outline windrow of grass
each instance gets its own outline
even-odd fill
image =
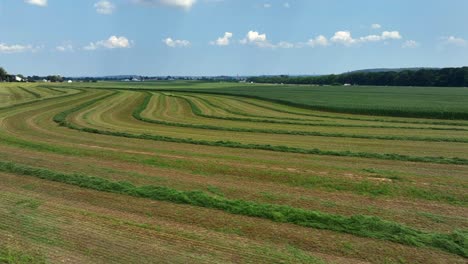
[[[34,100],[23,102],[11,105],[6,106],[4,107],[0,107],[0,111],[3,110],[7,110],[15,108],[21,107],[38,102],[42,102],[56,99],[61,98],[65,98],[73,96],[84,93],[87,91],[83,89],[74,89],[80,91],[77,93],[67,93],[63,95],[52,97],[43,98],[39,98]]]
[[[457,138],[435,137],[402,136],[370,135],[349,134],[337,133],[329,133],[313,131],[292,131],[284,130],[262,129],[230,127],[196,124],[183,123],[171,122],[146,118],[141,116],[142,112],[146,109],[152,98],[152,94],[147,93],[142,104],[144,108],[140,107],[137,109],[140,111],[134,111],[132,115],[134,118],[143,122],[152,123],[169,126],[203,129],[223,131],[244,132],[262,133],[271,134],[299,135],[304,136],[334,137],[351,138],[370,139],[389,140],[412,141],[441,142],[449,142],[468,143],[468,138]],[[196,109],[196,112],[201,112],[200,109]],[[193,110],[195,106],[191,105]]]
[[[0,171],[25,176],[30,176],[46,180],[68,184],[94,190],[170,202],[220,210],[228,213],[268,219],[277,222],[295,224],[301,226],[352,234],[358,236],[385,240],[407,245],[419,247],[433,247],[468,258],[468,231],[457,231],[447,234],[420,231],[394,222],[383,220],[377,217],[358,215],[348,217],[292,207],[283,205],[260,203],[242,200],[233,200],[217,196],[212,196],[201,191],[181,191],[161,186],[136,186],[128,182],[116,182],[98,177],[79,174],[69,174],[7,162],[0,161]]]
[[[47,262],[45,257],[44,256],[33,253],[25,252],[7,247],[5,246],[1,246],[0,249],[0,263],[5,264],[46,264]]]
[[[249,174],[249,178],[257,176],[270,182],[288,185],[294,187],[302,187],[308,189],[319,189],[331,192],[350,192],[359,195],[375,197],[393,197],[406,198],[430,201],[465,207],[468,205],[468,195],[458,192],[448,191],[444,189],[432,188],[434,186],[416,186],[397,176],[387,176],[378,175],[373,177],[391,179],[393,182],[381,181],[374,181],[366,179],[362,180],[350,180],[346,178],[338,177],[327,177],[320,175],[302,175],[289,172],[284,173],[272,170],[247,169],[234,167],[217,163],[209,165],[205,163],[200,163],[196,161],[185,161],[169,158],[148,158],[144,156],[125,155],[121,153],[114,155],[107,154],[93,150],[84,150],[71,147],[62,147],[55,145],[50,145],[37,142],[32,142],[10,137],[2,137],[2,143],[18,147],[30,149],[42,152],[48,152],[65,155],[69,155],[81,157],[86,156],[106,156],[122,161],[161,168],[165,168],[185,170],[189,169],[191,173],[203,175],[232,175],[244,177]],[[374,173],[379,172],[374,169],[368,169],[363,171]]]
[[[33,97],[38,99],[42,97],[41,94],[38,93],[27,89],[23,87],[19,86],[18,89],[20,89],[29,94],[33,96]]]
[[[385,108],[379,108],[375,107],[369,108],[361,108],[357,103],[355,107],[350,106],[311,104],[299,103],[273,97],[271,94],[274,91],[265,92],[265,95],[255,95],[250,92],[253,88],[243,91],[230,91],[226,88],[222,88],[226,91],[216,90],[213,89],[208,91],[204,90],[188,89],[164,89],[165,91],[178,92],[190,92],[207,94],[231,96],[235,96],[272,102],[293,107],[333,113],[343,113],[376,116],[402,117],[452,120],[468,120],[468,113],[464,112],[433,110],[435,111],[425,110],[424,111],[413,109]],[[447,124],[447,123],[436,121],[420,121],[426,124]],[[396,122],[393,120],[383,119],[379,122]],[[453,124],[461,124],[453,122]],[[465,123],[464,126],[468,126]]]
[[[462,123],[450,121],[457,118],[438,118],[434,116],[431,116],[429,112],[424,112],[424,115],[420,116],[416,115],[416,116],[401,114],[403,115],[391,115],[392,110],[384,110],[384,112],[388,112],[388,114],[384,114],[381,112],[376,111],[374,115],[374,109],[363,109],[363,113],[345,112],[333,108],[328,110],[320,107],[316,108],[310,105],[298,104],[287,101],[268,98],[261,96],[250,95],[242,93],[233,93],[211,89],[185,89],[183,86],[178,89],[167,88],[163,87],[159,88],[145,88],[139,87],[131,88],[110,86],[108,87],[100,87],[84,86],[81,88],[86,88],[112,90],[121,90],[147,92],[163,92],[184,93],[213,95],[221,95],[236,98],[240,98],[255,99],[263,101],[297,108],[327,112],[332,113],[342,113],[366,115],[370,117],[354,117],[319,114],[305,114],[306,116],[310,116],[334,119],[362,121],[370,121],[388,123],[401,123],[414,124],[437,125],[457,126],[468,127],[468,123]],[[445,119],[445,121],[419,120],[398,120],[375,118],[371,116],[401,117],[408,118]],[[405,110],[397,110],[396,112],[405,113]],[[238,88],[236,87],[226,87],[223,89],[234,88]],[[291,112],[293,114],[297,114],[299,113]]]
[[[250,149],[255,149],[271,151],[307,154],[335,156],[346,157],[354,157],[391,160],[447,164],[468,165],[468,159],[456,157],[423,157],[389,153],[377,153],[361,152],[343,151],[321,150],[316,148],[312,149],[307,149],[277,145],[263,144],[247,144],[231,141],[217,141],[199,140],[188,138],[178,138],[165,136],[144,134],[135,134],[124,132],[101,130],[93,128],[81,127],[67,121],[67,116],[73,113],[81,110],[102,100],[118,93],[117,92],[98,98],[91,100],[80,105],[60,113],[54,116],[53,120],[60,125],[72,129],[89,133],[130,138],[169,142],[211,146],[227,147],[231,148]],[[141,103],[133,112],[141,112],[147,107]]]
[[[233,111],[227,108],[222,107],[214,104],[209,101],[196,96],[191,95],[189,96],[198,99],[208,105],[212,107],[218,108],[236,115],[240,115],[247,116],[244,118],[239,117],[217,116],[204,114],[198,106],[191,100],[185,97],[173,94],[172,96],[183,99],[190,105],[194,114],[200,117],[223,120],[238,121],[248,122],[263,123],[281,124],[292,125],[298,125],[320,127],[330,127],[363,128],[376,128],[399,129],[422,130],[431,130],[454,131],[468,131],[468,129],[463,128],[459,127],[450,128],[442,127],[422,127],[406,126],[372,125],[347,124],[333,123],[309,123],[289,121],[282,120],[282,118],[278,118],[279,120],[248,118],[249,116],[254,118],[254,115],[247,115],[244,113]],[[266,116],[258,116],[258,118],[271,118]],[[313,120],[305,119],[303,121],[311,121]],[[293,120],[295,119],[286,118],[289,120]],[[365,120],[368,121],[375,121],[373,120]],[[411,123],[409,122],[401,122],[404,123]]]

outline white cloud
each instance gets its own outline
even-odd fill
[[[104,15],[112,14],[116,8],[114,4],[109,1],[105,0],[102,0],[94,4],[95,9],[96,7],[96,12],[100,14],[106,14]]]
[[[285,41],[282,41],[276,44],[272,44],[267,38],[266,34],[260,34],[259,32],[255,31],[249,31],[244,39],[240,40],[240,43],[244,45],[248,45],[247,44],[256,46],[262,48],[269,48],[273,49],[278,48],[284,48],[286,49],[299,47],[299,44],[296,44]]]
[[[465,40],[465,39],[453,36],[451,36],[443,38],[445,44],[453,45],[461,47],[465,47],[468,46],[468,40]]]
[[[74,50],[73,45],[69,44],[62,44],[64,45],[60,45],[56,47],[56,50],[62,52],[73,52]]]
[[[164,5],[166,6],[180,8],[188,10],[198,1],[196,0],[134,0],[134,2],[142,4],[155,5]]]
[[[226,46],[230,44],[230,40],[233,36],[233,33],[229,32],[225,32],[224,36],[219,38],[215,41],[210,42],[211,45]]]
[[[306,45],[311,47],[322,46],[327,46],[329,45],[329,41],[328,40],[325,36],[321,35],[320,35],[316,37],[316,38],[308,40],[308,43],[307,41]]]
[[[350,31],[337,31],[331,39],[332,42],[341,44],[346,45],[348,46],[356,43],[358,41],[354,39],[353,39]]]
[[[35,5],[43,7],[47,6],[47,0],[25,0],[26,3],[33,5]]]
[[[266,3],[262,5],[264,6],[262,7],[266,8],[270,8],[273,6],[269,3]]]
[[[377,42],[382,40],[382,37],[378,35],[367,35],[369,36],[361,37],[360,36],[359,41],[362,42]]]
[[[187,40],[175,40],[171,38],[167,38],[163,40],[163,41],[167,46],[172,48],[179,47],[188,47],[192,44]]]
[[[348,46],[361,43],[372,42],[377,42],[385,40],[393,40],[402,39],[402,38],[401,34],[397,31],[385,31],[380,34],[382,35],[370,35],[362,37],[356,39],[352,37],[351,32],[347,31],[339,31],[335,33],[335,34],[330,40],[335,43],[340,44],[342,44]]]
[[[126,37],[122,36],[121,37],[113,36],[112,36],[108,39],[95,42],[93,42],[83,48],[85,50],[95,50],[99,48],[113,49],[120,48],[130,48],[132,45],[131,41],[129,41]]]
[[[402,38],[401,34],[397,31],[384,31],[381,36],[383,40],[390,39],[400,39]]]
[[[13,53],[30,52],[35,52],[42,48],[41,47],[30,45],[17,45],[19,44],[9,45],[4,43],[0,43],[0,53],[5,53],[9,54]]]
[[[290,8],[290,6],[289,2],[285,2],[283,5],[284,8]]]
[[[402,44],[403,49],[404,48],[416,48],[420,46],[420,43],[417,42],[413,40],[408,40],[406,41]]]
[[[373,29],[380,29],[383,27],[379,24],[375,23],[376,24],[372,24],[371,27]]]
[[[266,35],[267,34],[260,34],[259,32],[255,31],[249,31],[244,39],[239,42],[242,44],[250,44],[255,45],[259,47],[273,47],[273,45],[272,44],[268,42]]]
[[[279,42],[277,45],[274,46],[280,48],[288,49],[296,47],[296,45],[292,43],[284,41]]]

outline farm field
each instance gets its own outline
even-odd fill
[[[132,83],[118,82],[60,84],[0,84],[0,263],[89,263],[104,262],[127,263],[420,263],[467,263],[468,252],[468,88],[294,86],[180,81]]]

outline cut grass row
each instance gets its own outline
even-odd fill
[[[110,155],[100,151],[96,156],[108,156],[124,162],[129,162],[161,168],[167,168],[185,170],[189,167],[193,174],[208,175],[232,175],[242,177],[257,177],[263,181],[272,182],[278,184],[285,184],[294,187],[300,187],[308,189],[320,189],[331,192],[350,192],[359,195],[375,197],[404,197],[414,199],[438,202],[463,207],[467,206],[468,201],[466,195],[438,188],[415,186],[408,182],[401,183],[394,175],[392,182],[377,182],[364,179],[362,180],[351,180],[340,177],[330,177],[314,175],[308,175],[297,174],[290,172],[283,172],[264,170],[260,171],[256,169],[235,169],[231,166],[214,163],[217,165],[195,162],[197,161],[182,161],[177,159],[167,158],[148,158],[144,156],[136,157],[133,155],[126,155],[122,154]],[[69,148],[44,144],[6,137],[2,137],[3,143],[6,144],[42,152],[49,152],[63,155],[82,156],[87,156],[95,154],[95,151],[80,150],[75,148]]]
[[[285,180],[279,180],[278,176],[269,178],[275,182],[282,183],[292,184],[292,186],[299,186],[307,188],[321,188],[330,191],[349,191],[360,195],[383,196],[389,196],[393,197],[400,196],[411,198],[435,201],[457,205],[465,206],[466,202],[466,198],[455,193],[449,192],[444,192],[440,190],[431,188],[422,188],[414,186],[402,186],[398,184],[385,182],[379,183],[364,180],[350,183],[347,179],[333,178],[313,176],[304,177],[299,175],[294,176],[282,175],[280,178]],[[169,167],[186,168],[184,167],[198,168],[197,171],[204,171],[204,166],[198,166],[195,164],[183,164],[179,162],[171,162],[167,164],[168,161],[148,160],[151,165]],[[20,144],[17,139],[14,145],[19,145],[23,147],[32,148],[41,151],[49,151],[68,154],[75,152],[57,150],[57,148],[52,149],[41,147],[39,148],[37,144],[29,145],[24,142]],[[223,170],[218,165],[215,173],[228,173],[233,171],[228,168]],[[3,138],[5,143],[10,142],[7,138]],[[249,171],[249,174],[254,173]]]
[[[76,93],[68,93],[68,92],[62,95],[57,96],[53,97],[39,98],[35,100],[28,101],[22,102],[15,104],[2,107],[0,107],[0,111],[3,110],[9,110],[15,108],[17,108],[32,104],[34,103],[48,101],[53,100],[59,98],[64,98],[74,96],[78,94],[81,94],[86,92],[86,90],[82,89],[73,89],[79,91]]]
[[[336,133],[329,133],[313,131],[295,131],[281,130],[265,129],[243,128],[227,127],[208,125],[183,123],[171,122],[146,118],[141,115],[143,111],[147,108],[153,94],[147,93],[142,104],[142,107],[138,107],[138,111],[133,111],[133,117],[138,120],[145,122],[169,126],[192,128],[214,130],[224,131],[243,132],[263,133],[270,134],[298,135],[307,136],[332,137],[352,138],[369,139],[389,140],[412,141],[441,142],[449,142],[468,143],[468,139],[462,138],[431,137],[405,136],[368,135],[367,135]],[[200,115],[201,111],[196,105],[187,100],[191,107],[194,114]]]
[[[424,114],[420,116],[416,115],[405,114],[405,110],[397,110],[397,112],[402,114],[394,116],[390,113],[394,110],[388,109],[383,109],[383,112],[376,111],[374,115],[374,108],[370,109],[360,109],[364,112],[340,111],[340,107],[328,109],[316,108],[310,105],[293,103],[288,101],[271,98],[264,96],[248,95],[249,91],[239,93],[229,91],[229,88],[239,88],[237,87],[226,87],[222,89],[187,89],[183,87],[176,89],[169,87],[158,86],[154,87],[154,84],[149,84],[152,88],[146,87],[127,88],[110,83],[103,86],[100,83],[95,86],[85,86],[81,88],[134,91],[149,92],[161,91],[160,92],[188,93],[206,95],[221,95],[237,99],[238,98],[254,99],[300,109],[305,110],[320,111],[340,114],[338,113],[358,114],[363,115],[363,117],[330,115],[324,114],[306,114],[306,115],[326,118],[346,120],[365,121],[371,121],[389,123],[401,123],[416,124],[460,126],[467,127],[468,123],[455,122],[449,117],[444,121],[441,120],[445,118],[438,118],[435,116],[431,116],[430,112],[410,111],[411,112],[419,112]],[[394,117],[415,118],[419,118],[430,119],[428,120],[410,120],[373,118],[372,116]],[[344,111],[349,108],[343,107]],[[248,87],[250,91],[253,87]],[[433,119],[441,119],[438,121]],[[296,112],[291,113],[298,114]]]
[[[117,132],[77,126],[67,121],[67,116],[73,113],[81,110],[102,100],[118,93],[118,92],[103,97],[94,99],[76,107],[62,112],[54,116],[53,120],[60,125],[73,129],[90,133],[140,139],[171,142],[178,143],[184,143],[200,145],[213,146],[248,149],[255,149],[272,151],[296,153],[306,154],[323,155],[347,157],[355,157],[394,160],[416,162],[421,162],[445,164],[451,164],[468,165],[468,159],[453,157],[423,157],[389,153],[375,153],[363,152],[337,151],[314,149],[306,149],[293,147],[255,144],[247,144],[231,141],[216,141],[198,140],[187,138],[179,138],[155,135],[141,134],[134,134],[123,132]],[[141,103],[135,112],[141,112],[144,106]]]
[[[341,124],[335,123],[306,123],[302,122],[286,121],[282,120],[283,118],[262,119],[224,116],[217,116],[204,114],[198,106],[191,100],[183,96],[175,95],[175,97],[184,98],[190,105],[194,114],[201,117],[215,119],[224,120],[239,121],[259,123],[284,124],[287,125],[298,125],[320,127],[337,127],[368,128],[378,128],[401,129],[426,130],[458,131],[468,131],[468,128],[457,127],[453,127],[449,128],[445,127],[425,127],[403,126],[375,125],[346,124],[342,123]],[[228,109],[224,107],[218,106],[206,100],[205,103],[215,108],[219,108],[227,111]],[[232,114],[241,115],[246,115],[243,113],[229,110]],[[375,120],[360,120],[365,121],[379,122],[381,121]],[[198,98],[197,96],[190,95],[191,98]],[[271,118],[264,116],[259,116],[259,118]],[[303,121],[312,121],[307,119],[306,119]],[[410,122],[406,122],[407,124],[413,124]],[[397,122],[400,123],[405,123],[405,122]]]
[[[42,179],[68,184],[95,190],[151,199],[161,201],[165,201],[220,210],[234,214],[263,218],[278,222],[295,224],[301,226],[328,230],[365,237],[385,240],[412,246],[436,248],[468,258],[468,231],[455,231],[449,234],[423,232],[397,223],[383,220],[379,218],[362,215],[357,215],[349,217],[302,209],[281,205],[257,203],[243,200],[232,200],[220,197],[211,196],[201,191],[184,191],[158,186],[142,186],[138,187],[128,182],[115,182],[99,177],[77,174],[66,174],[45,169],[26,166],[9,162],[0,161],[0,171],[19,175],[36,177]]]
[[[38,93],[27,89],[23,87],[19,86],[18,88],[31,95],[35,98],[38,99],[42,97],[41,94]]]
[[[4,246],[0,246],[0,263],[5,264],[46,264],[47,262],[44,256],[36,254],[32,254],[28,252],[24,252],[19,250],[14,249]]]
[[[234,87],[228,88],[204,90],[198,89],[171,89],[171,91],[182,91],[214,94],[236,96],[267,101],[300,108],[335,113],[343,113],[364,115],[381,116],[406,117],[417,118],[439,119],[468,120],[468,113],[457,110],[446,111],[441,109],[421,109],[408,107],[404,105],[400,107],[390,104],[384,100],[385,105],[384,109],[377,104],[373,103],[369,106],[363,106],[357,103],[363,99],[359,97],[362,93],[350,91],[350,89],[337,92],[330,90],[340,87],[325,88],[320,94],[326,94],[326,97],[334,97],[336,101],[332,104],[328,103],[320,103],[316,101],[316,93],[315,89],[303,89],[299,87],[283,87],[279,86],[259,87],[252,89],[252,87]],[[382,96],[387,96],[391,95],[394,103],[401,102],[402,98],[398,97],[399,93],[383,93]],[[373,97],[378,101],[383,101],[378,97],[378,93],[368,91],[363,93],[369,97]],[[446,95],[448,89],[438,89],[440,96]],[[356,105],[348,105],[351,100],[356,100]],[[371,87],[358,87],[352,89],[357,90]],[[341,104],[337,103],[340,99],[345,99]],[[462,100],[457,98],[458,105],[460,105]],[[420,94],[416,94],[416,97],[423,98]],[[352,98],[345,98],[351,94]],[[465,94],[457,97],[467,96]],[[452,96],[452,100],[457,96]],[[380,89],[375,86],[374,89]],[[284,99],[286,96],[288,100]],[[339,97],[346,96],[343,98]]]

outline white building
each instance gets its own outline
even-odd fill
[[[15,76],[15,81],[20,82],[24,80],[20,77],[19,76]]]

